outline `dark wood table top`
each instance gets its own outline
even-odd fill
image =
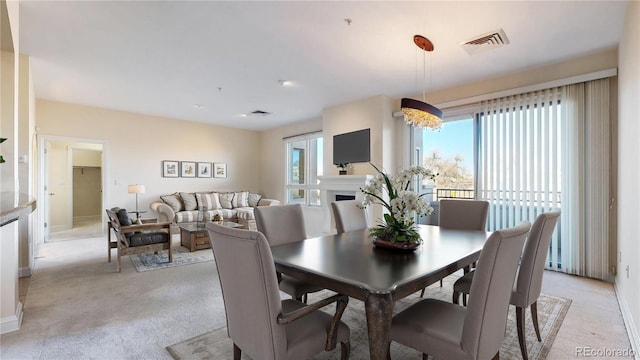
[[[313,238],[304,241],[271,247],[277,270],[295,277],[314,282],[327,288],[363,300],[368,293],[391,294],[397,300],[423,288],[456,271],[474,262],[478,257],[483,245],[491,233],[482,231],[443,229],[437,226],[419,225],[419,229],[423,243],[416,251],[408,253],[399,253],[373,247],[367,230],[361,230]]]

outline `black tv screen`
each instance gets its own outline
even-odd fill
[[[347,163],[370,162],[370,129],[364,129],[362,130],[336,135],[333,138],[333,163],[337,164]]]

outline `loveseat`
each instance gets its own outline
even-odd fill
[[[178,223],[197,222],[200,215],[206,221],[212,221],[217,214],[225,220],[239,223],[250,229],[255,229],[254,208],[258,206],[271,206],[280,204],[279,200],[262,198],[261,195],[245,191],[237,192],[181,192],[160,196],[160,199],[150,204],[150,208],[158,214],[158,222],[171,222],[171,234],[179,233]]]

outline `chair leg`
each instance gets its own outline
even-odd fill
[[[537,309],[537,302],[533,302],[530,307],[534,327],[538,342],[539,341],[541,341],[541,338],[539,329]]]
[[[350,355],[350,341],[348,340],[344,340],[346,341],[341,342],[341,360],[348,360]]]
[[[527,360],[528,358],[527,354],[526,341],[524,322],[525,322],[525,312],[526,308],[516,307],[517,332],[522,356],[523,360]]]
[[[233,356],[234,360],[241,360],[241,350],[234,342],[233,347]]]
[[[440,287],[443,287],[443,281],[441,278],[440,283]]]
[[[424,296],[425,292],[426,287],[425,289],[424,287],[421,291],[420,296],[422,298]]]
[[[452,303],[455,304],[459,304],[459,300],[460,294],[459,292],[454,290],[453,292],[452,299]]]
[[[121,272],[121,253],[120,255],[119,250],[117,255],[118,259],[118,272]]]
[[[422,355],[422,360],[428,360],[428,354],[424,353]]]
[[[302,302],[305,304],[307,304],[308,299],[308,295],[306,292],[302,297]]]
[[[499,350],[492,359],[493,360],[499,360]]]
[[[172,263],[173,261],[173,256],[171,248],[170,248],[167,250],[168,252],[169,263]]]
[[[467,304],[467,294],[462,293],[464,294],[462,294],[463,306],[465,306],[466,308]]]

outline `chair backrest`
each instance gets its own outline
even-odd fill
[[[525,244],[520,265],[515,288],[511,298],[511,304],[525,308],[537,300],[540,295],[545,262],[547,258],[550,243],[552,236],[560,215],[559,211],[539,214],[532,226]]]
[[[265,206],[257,207],[254,209],[257,230],[265,235],[270,245],[272,246],[304,240],[307,236],[302,208],[300,204],[288,204],[290,205],[270,206]]]
[[[274,262],[268,242],[262,233],[255,231],[240,230],[226,227],[209,221],[206,226],[213,251],[223,296],[229,336],[242,352],[254,359],[272,359],[283,358],[286,351],[286,335],[284,326],[277,324],[277,317],[282,311],[282,307]]]
[[[486,201],[476,200],[467,200],[441,199],[439,202],[439,210],[438,225],[444,228],[467,230],[485,230],[486,226],[489,202]]]
[[[129,246],[129,240],[122,231],[121,227],[122,227],[119,217],[117,212],[112,210],[120,210],[117,207],[111,210],[106,208],[106,212],[109,219],[109,222],[114,231],[114,232],[119,243],[120,243],[127,247]]]
[[[336,201],[331,203],[331,207],[335,222],[337,233],[340,234],[347,231],[361,230],[368,228],[365,210],[358,206],[363,204],[361,201],[353,200],[347,200],[345,201]]]
[[[524,242],[531,225],[529,222],[524,222],[517,226],[503,230],[495,231],[486,242],[481,252],[471,285],[462,336],[462,348],[474,359],[490,359],[497,353],[504,338],[510,298]]]

